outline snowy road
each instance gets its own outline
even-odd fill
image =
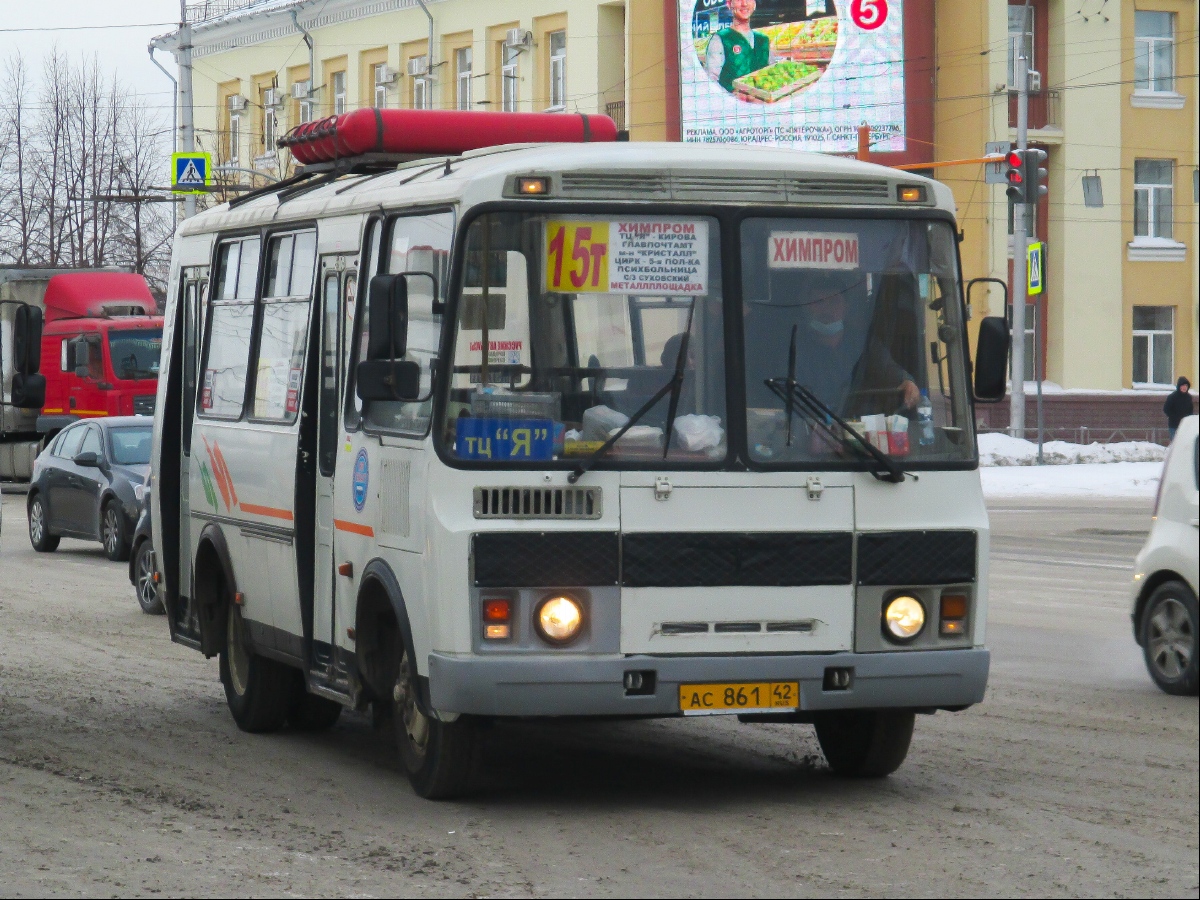
[[[1125,596],[1129,564],[1148,524],[1149,500],[994,500],[989,641],[995,656],[986,702],[963,713],[920,717],[908,763],[886,782],[848,783],[830,777],[808,726],[743,726],[729,719],[503,727],[490,733],[485,790],[467,802],[434,804],[415,799],[400,773],[389,743],[361,716],[346,716],[329,735],[250,736],[237,731],[226,710],[214,663],[168,643],[164,620],[139,613],[122,567],[104,561],[99,547],[66,540],[57,555],[37,556],[24,537],[23,497],[4,496],[0,588],[0,893],[312,895],[855,895],[1195,896],[1198,889],[1198,709],[1196,699],[1167,697],[1152,687],[1130,635]]]

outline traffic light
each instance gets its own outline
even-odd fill
[[[1024,170],[1023,177],[1026,203],[1036,204],[1039,198],[1048,193],[1048,186],[1042,182],[1047,178],[1047,170],[1044,166],[1047,159],[1047,152],[1040,149],[1030,148],[1025,151],[1024,158]]]
[[[1026,193],[1025,186],[1026,181],[1024,157],[1020,150],[1011,150],[1006,157],[1007,169],[1005,175],[1008,186],[1006,192],[1008,197],[1015,202],[1024,202]]]

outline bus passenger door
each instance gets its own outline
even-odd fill
[[[183,306],[183,358],[181,420],[179,495],[179,601],[178,614],[183,621],[176,621],[176,629],[189,636],[197,637],[188,601],[193,594],[191,565],[193,549],[190,495],[191,479],[191,440],[196,409],[199,356],[203,332],[204,308],[207,292],[208,266],[183,269],[181,301]]]
[[[339,665],[335,654],[337,621],[335,599],[338,579],[334,522],[334,477],[338,462],[341,427],[341,396],[345,382],[344,363],[347,326],[342,306],[353,303],[357,278],[355,257],[344,256],[322,256],[320,274],[320,323],[317,458],[315,513],[314,621],[313,628],[314,654],[314,674],[336,688],[349,688],[345,666]]]

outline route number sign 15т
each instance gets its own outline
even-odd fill
[[[549,292],[576,293],[621,293],[694,296],[707,294],[708,277],[709,221],[701,219],[659,219],[640,218],[619,220],[585,219],[567,221],[553,220],[546,223],[544,255],[545,289]]]

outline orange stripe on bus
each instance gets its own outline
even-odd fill
[[[242,502],[238,505],[242,511],[250,514],[283,519],[289,521],[294,521],[294,515],[290,510],[281,509]]]
[[[374,530],[371,526],[334,518],[334,525],[337,530],[374,538]]]

